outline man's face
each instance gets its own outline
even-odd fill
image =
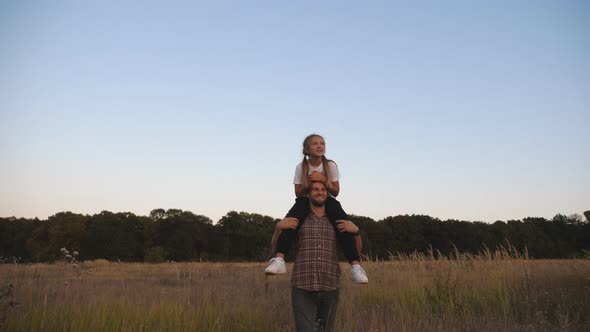
[[[320,207],[324,205],[327,198],[327,190],[323,183],[319,182],[313,182],[312,185],[311,191],[309,195],[310,201],[314,206],[319,207]]]

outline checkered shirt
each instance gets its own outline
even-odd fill
[[[327,216],[319,217],[311,212],[306,218],[298,231],[296,243],[295,261],[291,277],[291,286],[308,291],[331,291],[339,288],[341,271],[340,266],[338,262],[336,236],[335,231]]]

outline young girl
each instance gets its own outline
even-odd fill
[[[326,201],[325,206],[327,216],[334,227],[340,244],[351,265],[351,279],[357,283],[369,283],[366,273],[359,264],[359,253],[357,249],[357,243],[360,239],[357,226],[348,221],[348,217],[335,197],[339,194],[340,188],[339,181],[340,177],[338,168],[335,162],[325,157],[325,142],[322,136],[313,134],[306,137],[303,143],[303,161],[296,168],[294,181],[296,198],[295,203],[281,223],[289,224],[288,229],[281,230],[277,240],[278,226],[273,236],[272,245],[275,250],[275,258],[271,259],[269,266],[265,269],[265,274],[281,274],[286,273],[284,259],[296,237],[297,230],[311,211],[308,198],[305,194],[313,181],[319,181],[325,183],[330,195]],[[296,218],[298,223],[291,219]]]

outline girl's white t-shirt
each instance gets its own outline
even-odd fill
[[[340,175],[336,163],[332,161],[328,161],[328,165],[330,173],[330,182],[334,182],[339,181]],[[302,163],[299,163],[296,167],[294,179],[293,184],[302,184]],[[323,163],[321,163],[317,166],[310,165],[307,160],[309,166],[309,170],[308,175],[312,174],[314,171],[319,172],[325,175],[323,167]]]

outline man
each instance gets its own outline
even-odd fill
[[[326,214],[325,203],[328,194],[325,185],[321,182],[313,182],[308,193],[308,197],[310,201],[311,211],[298,231],[294,266],[291,279],[292,291],[292,303],[297,331],[329,331],[333,329],[339,294],[341,269],[338,261],[336,233]],[[279,234],[283,230],[296,228],[298,223],[296,218],[285,218],[275,226]],[[358,234],[358,227],[348,220],[338,220],[338,231]],[[362,243],[357,235],[357,248],[360,252]]]

